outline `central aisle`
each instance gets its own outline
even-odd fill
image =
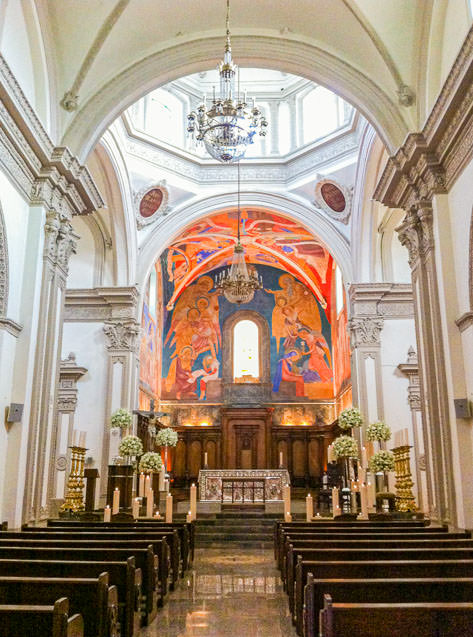
[[[178,589],[170,594],[168,601],[153,623],[141,631],[141,637],[296,637],[288,612],[287,598],[282,590],[282,585],[275,564],[272,550],[244,549],[209,549],[196,549],[194,567],[180,582]]]

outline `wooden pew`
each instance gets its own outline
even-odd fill
[[[473,559],[459,561],[455,560],[431,561],[423,560],[390,561],[386,560],[359,562],[336,561],[332,562],[322,561],[303,561],[299,555],[296,568],[295,584],[292,591],[288,591],[291,611],[298,634],[302,634],[303,612],[303,595],[304,589],[309,572],[316,579],[364,579],[381,578],[390,579],[394,578],[443,577],[473,577]]]
[[[473,603],[418,603],[395,604],[390,603],[380,604],[371,603],[351,604],[345,604],[333,603],[330,595],[326,594],[324,598],[324,606],[320,614],[320,637],[341,637],[347,635],[363,635],[363,637],[404,637],[412,635],[419,637],[431,637],[437,635],[443,637],[473,637]]]
[[[408,561],[473,560],[473,548],[452,548],[448,549],[435,547],[418,549],[377,548],[373,549],[368,548],[334,549],[314,549],[302,548],[294,550],[291,544],[288,555],[287,578],[286,586],[288,591],[294,589],[296,575],[295,566],[300,556],[302,562],[314,561],[319,562],[347,562]]]
[[[69,600],[65,598],[60,598],[51,605],[0,605],[0,624],[2,637],[48,637],[83,637],[84,633],[83,620],[81,614],[75,614],[69,617]]]
[[[109,576],[109,583],[116,586],[118,594],[119,618],[121,629],[121,637],[131,637],[138,635],[141,625],[141,603],[145,601],[142,594],[142,570],[135,568],[135,557],[129,557],[125,562],[83,561],[33,560],[0,559],[0,576],[48,577],[59,578],[90,578],[97,577],[103,572],[107,572]]]
[[[320,612],[324,606],[324,595],[329,594],[335,603],[394,603],[473,602],[473,578],[438,578],[372,579],[367,580],[357,579],[325,579],[315,580],[310,573],[304,591],[304,637],[316,637]]]
[[[189,552],[186,569],[194,561],[195,543],[195,522],[177,522],[167,523],[160,519],[141,518],[135,521],[116,522],[90,521],[59,519],[49,519],[47,523],[48,527],[61,528],[88,527],[107,528],[136,528],[145,527],[151,530],[155,528],[165,530],[171,528],[178,530],[181,542],[184,547],[189,546]],[[25,530],[28,528],[39,528],[37,527],[29,527],[24,525]]]
[[[2,534],[0,538],[0,547],[25,547],[30,546],[40,548],[70,548],[77,547],[101,549],[105,551],[116,548],[126,548],[128,551],[128,556],[134,555],[134,548],[140,548],[145,549],[151,545],[154,553],[158,559],[158,593],[161,604],[163,603],[168,591],[169,563],[169,551],[166,539],[144,540],[135,540],[137,539],[123,540],[105,539],[97,540],[88,538],[80,539],[73,537],[69,537],[69,539],[43,539],[36,536],[25,538],[14,538],[7,537],[7,534]]]
[[[145,600],[142,610],[144,624],[150,624],[156,616],[158,604],[163,600],[158,601],[158,574],[158,559],[154,554],[152,544],[143,549],[131,549],[126,548],[114,549],[102,549],[82,547],[47,547],[39,548],[32,546],[0,547],[0,559],[7,559],[17,561],[23,560],[72,561],[87,561],[126,562],[130,555],[134,557],[136,565],[142,572],[142,590]]]
[[[95,536],[98,540],[102,537],[124,539],[129,537],[141,539],[165,537],[170,547],[172,574],[173,572],[172,585],[176,582],[180,573],[182,577],[188,568],[189,554],[189,539],[187,529],[183,528],[179,529],[172,527],[163,528],[159,527],[141,527],[121,525],[117,526],[106,526],[102,524],[101,526],[57,527],[22,527],[21,534],[28,534],[41,535],[49,537],[66,537],[70,534],[85,534]],[[0,539],[4,535],[0,533]]]
[[[107,573],[103,573],[97,578],[66,578],[0,577],[0,604],[52,605],[61,595],[67,597],[69,601],[71,612],[81,614],[84,622],[84,637],[119,637],[118,608],[118,594],[115,586],[109,586],[109,578]]]

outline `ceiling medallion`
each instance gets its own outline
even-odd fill
[[[215,283],[216,288],[222,293],[228,301],[239,305],[249,303],[253,298],[256,290],[262,289],[263,285],[261,275],[259,279],[256,271],[249,273],[246,262],[244,250],[240,240],[240,165],[238,162],[238,198],[237,221],[237,243],[234,249],[231,265],[226,272],[222,271],[217,277]]]
[[[320,179],[315,186],[315,191],[314,204],[325,212],[333,219],[341,222],[347,224],[349,220],[351,212],[352,194],[351,189],[345,187],[333,180],[329,179]]]
[[[147,186],[143,188],[134,195],[135,211],[136,222],[139,230],[148,225],[155,222],[161,216],[167,215],[170,210],[168,205],[169,195],[165,179],[151,186]]]
[[[229,24],[229,0],[227,0],[226,33],[226,43],[224,57],[218,67],[220,79],[220,94],[216,96],[215,89],[211,100],[205,96],[196,111],[192,111],[187,117],[188,121],[187,131],[199,143],[203,143],[209,155],[215,159],[224,163],[231,163],[240,160],[245,154],[247,148],[253,141],[253,137],[257,132],[261,137],[266,135],[267,122],[253,98],[248,99],[245,92],[241,94],[239,86],[235,87],[235,79],[238,67],[233,61],[232,57]]]

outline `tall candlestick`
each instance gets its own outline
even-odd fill
[[[333,487],[332,490],[332,504],[333,516],[337,515],[339,507],[339,491],[337,487]]]
[[[309,493],[306,498],[306,519],[309,523],[312,519],[313,515],[313,499],[310,493]]]
[[[110,522],[111,520],[111,509],[109,505],[106,505],[104,509],[104,522]]]
[[[371,508],[375,508],[376,504],[376,492],[375,477],[372,473],[371,476],[367,483],[368,503],[368,507]]]
[[[283,453],[281,450],[279,453],[279,466],[282,467],[283,467]]]
[[[139,498],[134,498],[132,502],[132,515],[135,520],[139,518],[140,500]]]
[[[190,488],[190,508],[191,520],[195,520],[196,518],[197,506],[197,488],[195,484],[192,484]]]
[[[206,451],[204,454],[204,467],[205,469],[208,465],[208,454]]]
[[[143,472],[141,472],[139,478],[139,491],[138,493],[139,497],[144,497],[145,493],[145,476]]]
[[[364,447],[363,445],[362,450],[361,464],[364,469],[365,469],[368,467],[368,463],[367,452],[365,445]]]
[[[120,501],[120,492],[118,488],[119,487],[116,487],[113,493],[112,510],[112,514],[116,515],[119,511]]]
[[[147,504],[146,509],[146,515],[149,519],[153,517],[154,507],[154,494],[152,489],[151,489],[147,491],[146,500]]]
[[[159,473],[159,480],[158,485],[159,491],[164,491],[165,489],[165,472],[164,465],[162,465],[160,470]]]
[[[365,484],[361,484],[360,490],[361,506],[361,513],[359,517],[362,519],[368,519],[368,500],[367,485]]]
[[[285,522],[292,522],[292,516],[289,510],[285,510],[285,513],[284,518]]]
[[[145,480],[145,487],[144,494],[147,498],[148,492],[151,488],[151,482],[150,475],[146,475]]]
[[[186,522],[188,523],[192,522],[192,515],[191,511],[189,511],[186,516]]]
[[[330,444],[327,449],[327,463],[329,464],[333,462],[334,460],[334,455],[333,448],[332,444]]]
[[[165,521],[168,523],[172,523],[173,515],[173,498],[172,496],[169,492],[166,498],[166,514]]]
[[[359,466],[358,469],[358,481],[361,483],[366,483],[366,469],[363,467]]]
[[[291,490],[289,485],[285,485],[283,488],[283,493],[284,509],[286,513],[288,511],[291,512]]]

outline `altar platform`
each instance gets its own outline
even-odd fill
[[[281,504],[283,500],[283,486],[290,483],[289,472],[285,469],[249,469],[213,470],[205,469],[199,471],[199,499],[201,503],[210,503],[222,505],[238,505],[247,504],[260,505]]]

